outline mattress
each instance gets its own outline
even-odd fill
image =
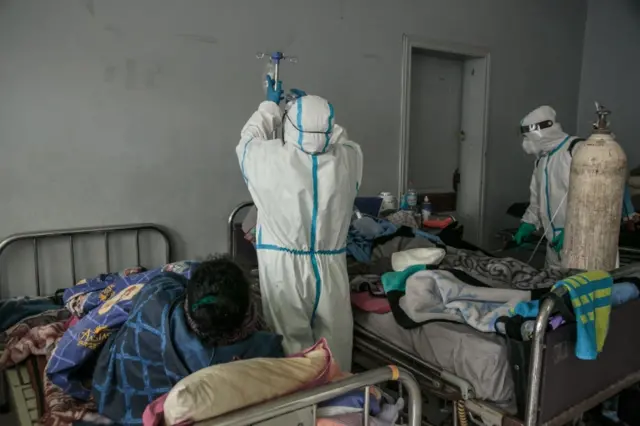
[[[377,314],[354,310],[354,319],[356,323],[372,333],[427,362],[436,365],[449,372],[468,381],[473,387],[477,399],[490,401],[504,407],[512,407],[515,401],[514,386],[509,366],[506,343],[500,335],[478,332],[467,325],[444,322],[432,322],[411,330],[404,329],[397,324],[391,313]]]

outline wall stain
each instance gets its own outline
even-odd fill
[[[196,34],[176,34],[176,37],[182,38],[188,41],[189,41],[208,44],[217,44],[218,42],[217,38],[211,36]]]
[[[93,0],[85,0],[84,3],[85,3],[85,7],[88,12],[91,16],[95,18],[95,5]]]
[[[122,29],[112,24],[106,24],[103,28],[104,31],[111,33],[116,36],[119,36],[123,34],[123,33]]]

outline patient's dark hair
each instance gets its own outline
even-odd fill
[[[187,315],[191,328],[199,335],[207,340],[215,340],[217,336],[239,328],[243,323],[250,305],[250,283],[244,272],[239,266],[226,256],[216,256],[201,263],[193,272],[187,286],[186,303]]]

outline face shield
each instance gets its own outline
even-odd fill
[[[546,135],[545,129],[551,128],[555,123],[551,120],[546,120],[528,125],[524,125],[520,126],[520,131],[522,135],[525,139],[529,139],[533,141],[539,141],[543,139]]]
[[[544,130],[550,128],[555,124],[550,120],[546,120],[528,125],[520,125],[520,132],[523,138],[522,147],[525,152],[530,155],[539,155],[543,151],[543,147],[541,143],[545,139],[545,134]]]
[[[529,154],[538,156],[544,153],[549,152],[559,145],[567,136],[562,129],[561,125],[556,120],[556,113],[554,109],[549,106],[541,106],[532,111],[521,121],[520,128],[520,133],[523,138],[522,146],[524,151]]]

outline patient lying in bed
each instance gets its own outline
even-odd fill
[[[93,396],[100,413],[119,423],[128,424],[140,422],[145,407],[156,398],[166,393],[181,379],[202,368],[235,360],[259,357],[282,357],[283,353],[280,336],[262,330],[256,303],[251,294],[250,285],[239,267],[227,258],[217,258],[200,263],[193,271],[190,279],[171,272],[165,272],[155,277],[140,290],[133,301],[129,317],[119,331],[108,340],[101,352],[93,376]]]

